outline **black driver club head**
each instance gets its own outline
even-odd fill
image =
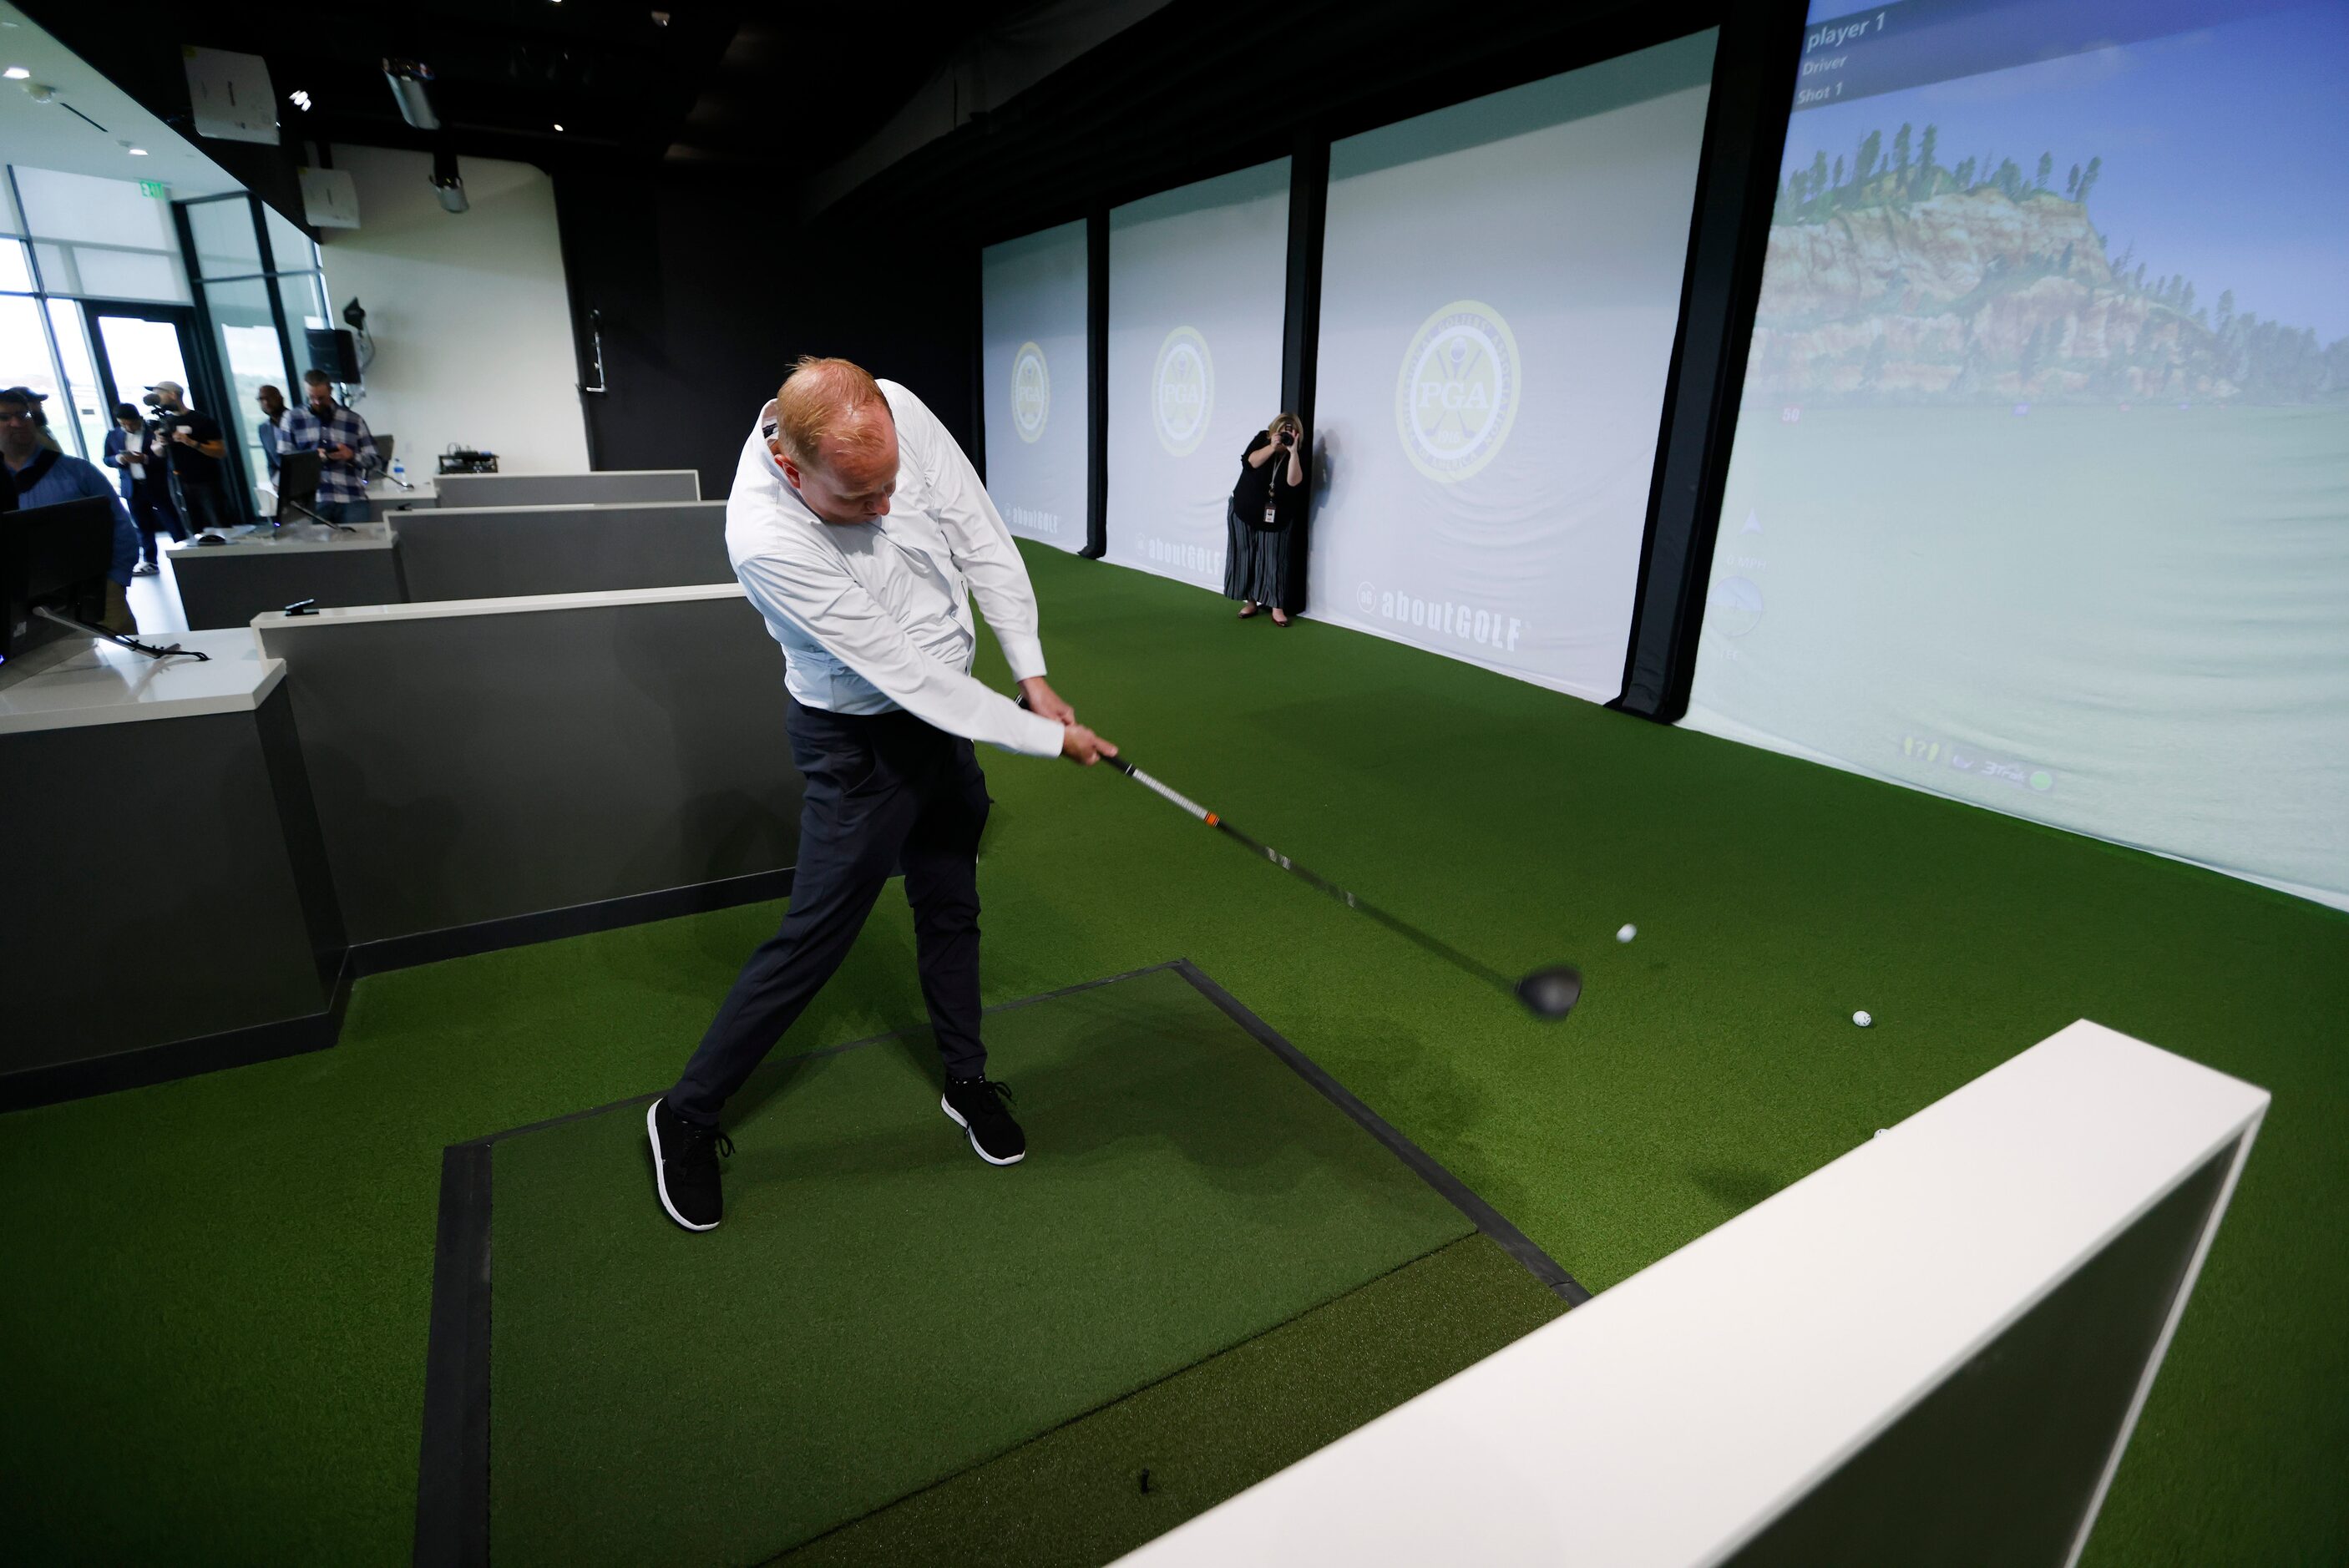
[[[1578,970],[1566,964],[1532,971],[1521,979],[1515,987],[1516,996],[1534,1016],[1548,1022],[1565,1019],[1579,999],[1583,981]]]

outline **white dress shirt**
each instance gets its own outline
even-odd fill
[[[914,393],[886,380],[878,382],[896,424],[901,461],[888,514],[865,524],[836,526],[819,520],[786,480],[763,433],[776,414],[770,400],[746,441],[728,503],[726,538],[735,573],[785,655],[787,689],[802,706],[851,716],[905,709],[941,730],[1028,755],[1059,756],[1063,727],[1027,710],[968,676],[978,637],[969,601],[973,593],[1019,680],[1045,674],[1033,589],[1006,526],[957,443]]]

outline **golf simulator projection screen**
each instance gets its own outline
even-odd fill
[[[1086,328],[1088,284],[1085,225],[1080,221],[988,247],[981,253],[983,414],[988,490],[1014,534],[1078,552],[1087,543],[1088,387]]]
[[[1247,442],[1279,413],[1290,164],[1285,159],[1184,187],[1115,209],[1110,216],[1107,560],[1214,590],[1222,587],[1227,542],[1226,507]]]
[[[1599,701],[1619,692],[1664,391],[1677,323],[1715,41],[1710,31],[1349,138],[1331,146],[1319,336],[1309,614]]]
[[[2033,4],[1913,0],[1861,13],[1818,6],[1806,31],[1686,722],[1698,728],[2212,866],[2347,908],[2349,900],[2349,5],[2233,0],[2105,0]]]

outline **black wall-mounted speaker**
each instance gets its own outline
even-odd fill
[[[361,381],[355,335],[347,328],[306,328],[305,335],[308,361],[304,369],[318,368],[338,384],[356,385]]]

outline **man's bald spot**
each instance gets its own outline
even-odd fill
[[[814,464],[844,490],[858,492],[885,488],[895,477],[899,462],[898,442],[893,416],[885,401],[840,412],[836,424],[819,439]]]
[[[846,359],[804,356],[797,362],[775,395],[778,441],[784,454],[802,466],[829,467],[856,449],[877,450],[894,444],[894,421],[888,419],[887,403],[874,377],[862,367]],[[877,412],[883,418],[878,425],[870,417]]]

